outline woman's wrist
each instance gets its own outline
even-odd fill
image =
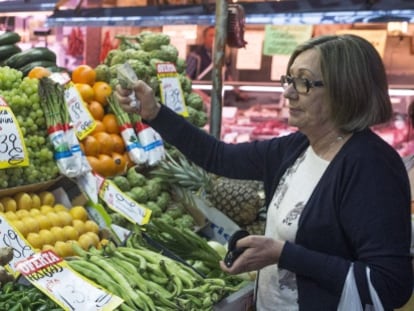
[[[147,121],[151,121],[156,118],[161,108],[161,104],[157,102],[150,110],[147,115],[144,119]]]

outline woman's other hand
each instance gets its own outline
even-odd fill
[[[134,85],[132,89],[125,89],[118,85],[117,85],[114,93],[121,107],[128,113],[139,113],[144,120],[150,121],[156,117],[160,109],[160,104],[156,100],[152,88],[143,81],[139,79]],[[131,94],[135,94],[136,105],[131,105],[132,101],[133,103],[134,96],[130,96]]]

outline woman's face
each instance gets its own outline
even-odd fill
[[[301,131],[307,135],[320,133],[324,129],[333,127],[331,126],[329,106],[325,98],[326,91],[325,87],[314,87],[310,88],[308,93],[298,93],[295,89],[292,82],[285,89],[283,94],[288,100],[288,104],[290,116],[288,122],[292,126],[296,127]],[[312,81],[322,81],[322,76],[320,66],[319,52],[314,49],[309,49],[298,55],[289,70],[289,76],[296,78],[303,78]]]

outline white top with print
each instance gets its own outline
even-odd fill
[[[305,205],[329,163],[329,162],[317,156],[311,147],[308,147],[304,154],[297,159],[293,166],[286,171],[277,188],[268,209],[267,216],[267,222],[265,236],[280,240],[284,240],[294,242],[298,226],[298,220]],[[258,279],[257,306],[258,311],[272,310],[283,311],[298,311],[296,277],[294,273],[283,269],[279,269],[277,264],[265,267],[260,271]]]

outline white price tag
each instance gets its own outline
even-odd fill
[[[26,242],[20,235],[15,228],[11,226],[3,215],[0,215],[0,247],[13,247],[13,259],[9,263],[10,269],[15,272],[16,270],[15,266],[16,262],[29,257],[34,254],[32,247],[26,243]]]
[[[85,138],[96,126],[96,123],[93,118],[83,101],[81,96],[73,84],[65,89],[65,101],[67,105],[69,114],[75,130],[77,137],[81,140]]]
[[[103,185],[101,189],[99,194],[101,198],[110,208],[119,213],[132,222],[142,225],[148,223],[151,214],[151,210],[140,205],[122,192],[112,181],[106,180]]]
[[[48,250],[33,255],[16,263],[16,269],[38,288],[50,297],[51,297],[65,310],[76,311],[74,310],[85,311],[108,311],[113,310],[123,302],[121,298],[107,292],[91,281],[84,278],[70,268],[66,262],[52,251]]]
[[[48,77],[52,80],[57,83],[62,84],[60,85],[64,85],[72,80],[71,79],[71,78],[67,72],[55,72],[57,73],[53,73]]]
[[[172,63],[157,63],[157,75],[161,82],[160,87],[161,97],[162,103],[177,113],[184,116],[188,116],[188,112],[185,105],[185,101],[182,90],[180,81],[174,64]]]
[[[29,166],[29,160],[28,155],[24,141],[23,136],[16,118],[8,105],[2,97],[0,97],[0,169],[4,168],[22,166]]]

